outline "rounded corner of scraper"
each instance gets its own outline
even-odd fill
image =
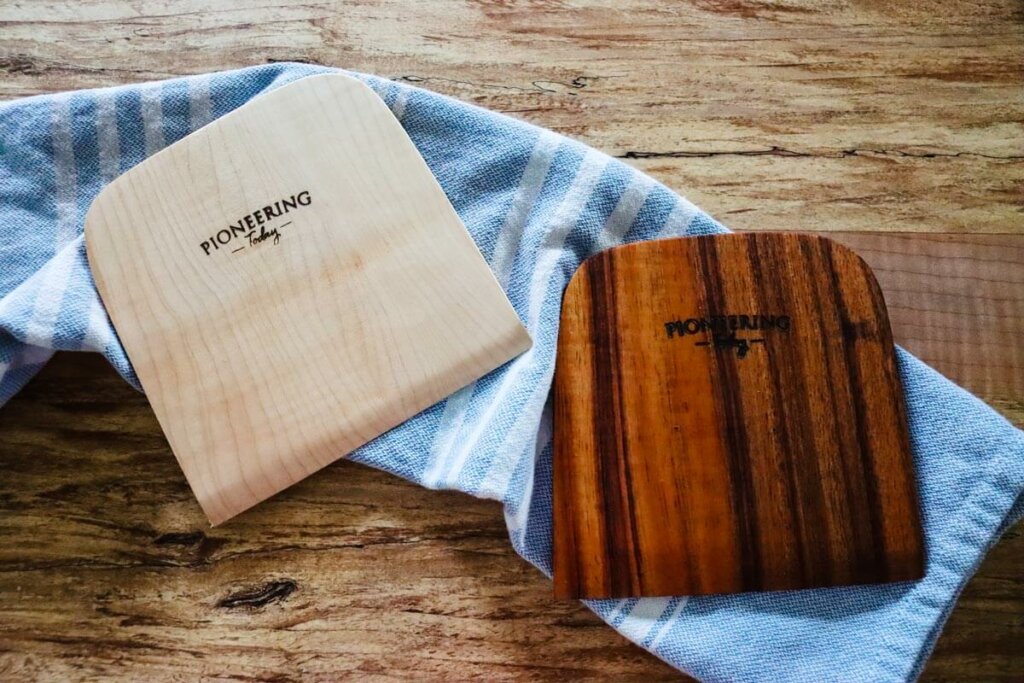
[[[882,311],[888,316],[888,312],[884,294],[871,265],[854,249],[826,235],[815,235],[805,234],[804,236],[828,247],[832,252],[845,258],[850,258],[861,271],[872,294],[878,301]]]
[[[836,252],[852,257],[864,271],[870,275],[873,281],[875,279],[872,267],[855,249],[845,244],[826,235],[816,235],[815,237],[829,245],[830,248]]]
[[[567,301],[570,302],[580,295],[579,291],[581,287],[584,287],[589,271],[594,267],[596,262],[603,259],[609,250],[605,250],[589,256],[583,260],[570,277],[563,293],[563,310]]]
[[[336,88],[339,92],[349,91],[357,96],[374,102],[374,106],[380,105],[387,110],[387,105],[379,94],[364,81],[346,73],[335,72],[306,76],[280,88],[279,91],[300,86],[309,87],[322,87],[326,85],[332,88]]]

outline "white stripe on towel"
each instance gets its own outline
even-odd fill
[[[633,608],[628,617],[619,624],[618,630],[636,643],[643,643],[667,608],[672,598],[661,597],[659,598],[648,598],[640,599]]]
[[[116,104],[116,94],[111,93],[98,97],[96,125],[98,149],[102,183],[107,184],[120,174],[121,156]],[[109,321],[96,293],[93,292],[88,314],[87,327],[82,343],[82,350],[104,353],[110,342],[112,337]]]
[[[63,248],[75,238],[77,231],[77,182],[71,125],[71,103],[69,95],[55,99],[52,124],[56,213],[56,227],[53,248],[54,256],[44,269],[46,280],[42,282],[33,305],[32,313],[26,325],[24,343],[52,349],[54,332],[74,260]]]
[[[590,253],[618,244],[633,225],[649,194],[656,185],[651,179],[641,174],[636,174],[622,194],[595,241],[595,247]],[[550,392],[550,383],[546,380],[539,383],[514,424],[506,433],[497,453],[522,453],[522,444],[529,440],[535,415],[535,406],[544,399],[542,393]],[[493,460],[480,488],[481,495],[507,501],[512,476],[519,459],[515,457],[506,457]]]
[[[120,174],[120,143],[117,123],[116,94],[104,94],[97,99],[97,115],[96,120],[97,140],[101,177],[103,184],[109,183]]]
[[[514,537],[520,544],[524,544],[533,491],[532,486],[527,486],[518,498],[518,507],[514,516],[508,514],[509,505],[505,505],[506,515],[506,525],[510,535]],[[552,443],[553,425],[553,408],[551,403],[547,402],[542,413],[536,439],[533,459],[535,472],[537,462],[542,452]],[[532,483],[533,476],[527,480]]]
[[[664,638],[670,631],[673,624],[676,618],[682,611],[685,607],[688,601],[688,597],[680,597],[676,599],[676,603],[671,612],[647,647],[649,650],[656,650],[659,645]]]
[[[195,131],[209,123],[213,120],[210,86],[211,79],[209,75],[204,75],[188,79],[189,93],[190,131]]]
[[[597,253],[620,243],[634,223],[648,196],[655,185],[654,181],[646,175],[638,173],[633,176],[612,213],[608,218],[594,248],[590,253]]]
[[[536,340],[543,306],[555,267],[562,256],[564,243],[590,198],[610,158],[604,154],[588,148],[578,171],[549,224],[550,228],[539,249],[530,284],[527,314],[527,328]],[[490,400],[487,410],[477,421],[476,426],[449,465],[444,483],[450,485],[457,481],[471,453],[490,424],[496,411],[502,406],[506,395],[515,385],[521,372],[530,365],[533,355],[539,351],[537,343],[513,362],[494,396]]]
[[[439,426],[433,441],[429,458],[433,465],[423,476],[424,485],[428,487],[436,487],[444,471],[445,456],[452,450],[456,437],[464,422],[468,407],[476,387],[476,382],[472,382],[447,398],[439,422]]]
[[[143,88],[141,92],[141,114],[144,133],[145,151],[147,157],[152,155],[161,150],[165,145],[165,141],[163,128],[164,124],[162,106],[162,86],[155,84]]]
[[[512,269],[520,241],[532,208],[542,188],[559,142],[558,136],[548,131],[543,131],[536,141],[513,198],[513,203],[506,216],[498,235],[491,267],[500,285],[505,289]],[[424,482],[428,487],[437,486],[444,472],[445,458],[451,451],[463,424],[477,383],[473,382],[447,399],[440,419],[439,428],[431,449],[430,460],[432,467],[424,475]]]
[[[685,234],[693,219],[697,216],[700,211],[695,205],[684,199],[680,198],[666,220],[658,234],[656,239],[681,236]]]
[[[527,221],[548,174],[560,141],[556,134],[546,130],[540,133],[525,168],[511,207],[499,232],[491,261],[491,266],[499,283],[503,289],[507,289],[515,257],[518,251]]]
[[[394,116],[400,122],[402,121],[411,90],[410,88],[404,86],[398,85],[398,92],[391,108]]]

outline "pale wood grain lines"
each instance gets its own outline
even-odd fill
[[[90,260],[99,292],[174,451],[211,522],[217,524],[276,493],[391,428],[525,350],[530,339],[462,223],[404,131],[378,96],[360,81],[340,74],[306,78],[262,96],[160,152],[105,187],[88,212],[85,231]]]

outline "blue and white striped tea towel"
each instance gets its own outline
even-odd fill
[[[550,573],[551,491],[551,415],[548,405],[561,294],[573,271],[586,256],[620,242],[725,230],[703,212],[643,174],[596,151],[545,130],[432,93],[372,77],[361,77],[382,97],[402,123],[454,205],[536,342],[531,351],[357,451],[353,458],[433,488],[454,488],[503,502],[514,549],[546,573]],[[917,677],[961,588],[1000,533],[1024,511],[1024,435],[982,403],[907,354],[900,351],[928,548],[927,576],[920,583],[718,597],[595,601],[588,605],[618,631],[676,667],[706,681],[904,681]],[[129,382],[139,385],[100,303],[87,267],[82,235],[84,212],[104,184],[166,145],[267,90],[329,68],[280,64],[135,86],[37,97],[0,104],[0,405],[18,391],[58,349],[101,351]]]

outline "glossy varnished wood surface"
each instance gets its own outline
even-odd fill
[[[642,168],[736,229],[978,233],[1021,233],[1024,141],[1024,20],[1018,0],[827,3],[807,0],[779,3],[654,0],[513,3],[445,1],[412,3],[310,1],[84,0],[0,4],[0,98],[141,81],[281,60],[306,60],[399,78],[567,133]],[[491,502],[429,492],[351,463],[337,463],[280,497],[287,509],[255,513],[244,528],[203,532],[204,522],[143,398],[126,387],[101,359],[61,354],[0,415],[0,516],[6,541],[0,581],[0,665],[6,673],[26,665],[67,678],[196,679],[204,672],[228,677],[282,681],[353,672],[366,678],[427,678],[663,680],[679,678],[667,665],[625,642],[580,605],[550,601],[551,584],[515,556],[507,542],[500,508]],[[923,675],[924,682],[1019,681],[1023,677],[1024,539],[1018,526],[994,549],[962,596]],[[1024,396],[999,391],[983,396],[1019,425],[1024,424]],[[969,377],[970,357],[943,347],[952,357],[950,375]],[[228,608],[217,604],[238,592],[257,596]]]
[[[563,302],[554,390],[554,594],[565,599],[707,594],[913,580],[922,576],[924,559],[905,412],[888,319],[880,290],[866,264],[850,250],[822,236],[751,233],[665,240],[613,248],[587,260],[569,283]]]

